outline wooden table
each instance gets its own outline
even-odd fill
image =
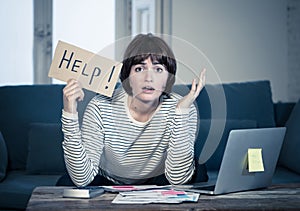
[[[139,210],[184,210],[188,211],[195,210],[193,211],[210,210],[300,210],[300,183],[298,184],[288,184],[272,186],[267,189],[234,193],[216,196],[201,195],[197,203],[167,204],[128,205],[112,204],[111,202],[117,194],[110,193],[106,193],[100,196],[90,199],[77,199],[63,198],[62,194],[64,187],[38,187],[34,190],[27,207],[27,211],[46,210],[63,210],[65,211],[74,210],[128,210],[132,211]]]

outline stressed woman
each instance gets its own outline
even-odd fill
[[[120,77],[123,86],[115,90],[111,98],[97,95],[90,101],[85,111],[81,129],[79,125],[77,110],[77,103],[84,99],[84,93],[79,82],[73,79],[68,82],[63,91],[64,105],[62,116],[62,127],[64,135],[63,147],[65,160],[69,178],[65,177],[59,181],[58,185],[74,184],[78,186],[124,184],[155,184],[159,185],[174,184],[183,184],[193,181],[195,167],[194,154],[194,146],[197,130],[197,111],[193,103],[205,84],[205,70],[201,72],[198,80],[194,79],[189,94],[183,97],[172,92],[176,73],[176,62],[173,52],[162,39],[151,34],[141,35],[136,36],[128,46],[125,52]]]

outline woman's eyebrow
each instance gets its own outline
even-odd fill
[[[152,64],[155,65],[164,65],[158,61],[153,61]],[[139,62],[135,65],[144,65],[148,64],[144,61],[140,61],[142,62]]]
[[[153,61],[152,64],[154,65],[158,65],[156,64],[162,65],[159,61]]]
[[[142,62],[138,62],[137,65],[146,65],[146,62],[144,61],[140,61]]]

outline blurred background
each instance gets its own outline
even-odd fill
[[[168,35],[167,40],[173,49],[179,64],[176,83],[190,83],[193,78],[206,64],[201,59],[206,58],[214,69],[207,73],[209,83],[219,83],[240,82],[262,80],[270,80],[274,102],[296,102],[300,96],[300,0],[84,0],[0,0],[1,45],[0,52],[0,86],[27,84],[40,84],[61,83],[51,79],[47,76],[57,42],[61,40],[96,53],[103,52],[107,49],[111,49],[116,59],[121,58],[122,50],[122,38],[130,38],[139,33],[151,33]]]

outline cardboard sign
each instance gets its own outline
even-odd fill
[[[248,162],[249,172],[262,172],[264,171],[264,167],[262,155],[262,149],[260,148],[249,148],[248,151]]]
[[[82,84],[83,88],[102,94],[106,96],[111,97],[115,88],[115,86],[118,80],[120,71],[123,64],[98,55],[80,48],[64,42],[59,41],[55,50],[55,54],[49,71],[48,76],[66,82],[70,79],[76,79]]]

